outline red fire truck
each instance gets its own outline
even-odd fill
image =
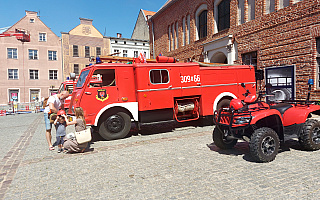
[[[70,105],[69,114],[74,115],[74,108],[81,107],[85,110],[85,117],[87,125],[94,126],[102,137],[108,140],[123,138],[129,133],[131,126],[131,122],[136,122],[139,128],[141,123],[151,123],[172,120],[183,122],[193,120],[208,116],[213,116],[214,111],[219,108],[228,105],[233,98],[237,98],[244,99],[243,94],[247,90],[240,86],[243,82],[248,90],[254,94],[256,91],[255,72],[254,67],[245,65],[206,64],[196,62],[186,63],[175,62],[175,59],[163,57],[157,57],[158,62],[152,63],[140,63],[137,61],[131,64],[117,63],[103,63],[90,66],[83,69],[75,86]],[[92,81],[92,77],[97,77],[101,82]]]

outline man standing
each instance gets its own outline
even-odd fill
[[[64,100],[69,96],[69,92],[67,91],[62,91],[61,93],[50,96],[47,102],[46,106],[44,110],[44,115],[46,130],[46,137],[49,147],[49,151],[54,150],[54,148],[51,142],[52,136],[51,137],[51,132],[52,124],[50,123],[49,116],[52,113],[57,113],[61,107],[64,103]]]

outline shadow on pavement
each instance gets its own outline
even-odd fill
[[[249,143],[247,142],[243,142],[239,141],[232,149],[221,149],[214,144],[215,143],[207,144],[207,147],[212,151],[219,152],[217,153],[231,156],[239,156],[243,155],[243,159],[249,162],[255,162],[250,155],[249,147]],[[300,150],[301,151],[302,150],[300,145],[298,141],[293,139],[289,139],[280,145],[280,148],[278,153],[287,152],[285,151],[290,151],[290,149]]]

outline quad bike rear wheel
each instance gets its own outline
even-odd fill
[[[249,143],[249,147],[251,155],[254,160],[258,162],[270,162],[274,160],[278,152],[280,144],[279,138],[277,134],[273,129],[266,127],[261,127],[263,128],[256,129],[252,135]]]
[[[225,129],[219,128],[217,126],[214,128],[213,135],[213,140],[215,144],[215,145],[221,149],[229,149],[233,148],[236,144],[237,143],[237,139],[227,139],[226,137],[228,134],[229,129]]]
[[[312,119],[307,119],[301,132],[299,138],[299,142],[303,149],[310,151],[319,150],[320,148],[320,122],[316,120]]]

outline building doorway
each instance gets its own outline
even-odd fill
[[[30,102],[38,102],[40,98],[40,89],[30,89]]]
[[[19,93],[19,89],[9,89],[9,102],[13,102],[14,101],[19,102],[19,98],[20,94]]]
[[[210,60],[211,63],[217,63],[228,64],[228,60],[224,53],[220,52],[216,53],[215,56],[214,54]]]

